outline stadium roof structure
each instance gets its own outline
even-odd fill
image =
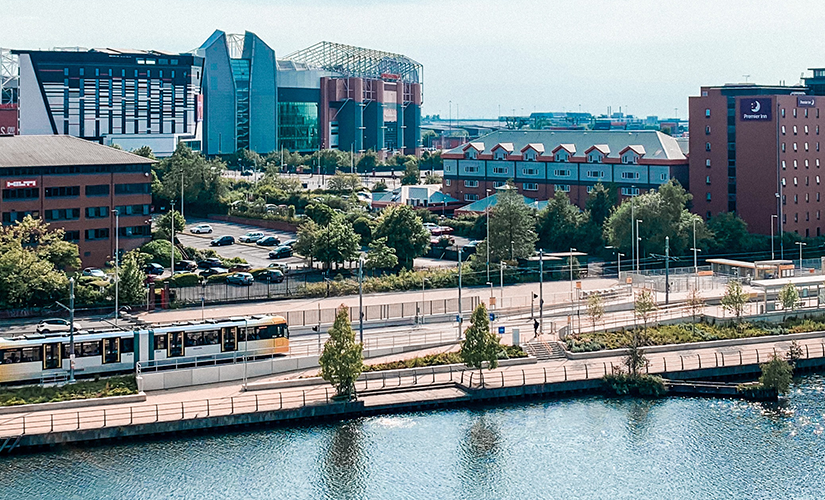
[[[418,83],[423,83],[423,65],[404,55],[341,44],[323,41],[306,48],[287,55],[283,59],[317,67],[349,77],[382,79],[391,74],[397,79],[407,82]]]

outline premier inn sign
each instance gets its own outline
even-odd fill
[[[740,100],[740,120],[745,121],[770,121],[772,118],[772,98],[744,98]]]

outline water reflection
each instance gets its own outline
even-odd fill
[[[657,402],[651,399],[632,398],[625,401],[625,405],[627,413],[627,421],[626,426],[628,436],[631,442],[638,443],[647,440],[650,426],[650,413],[654,406]]]
[[[501,438],[499,429],[495,422],[486,415],[482,413],[467,430],[463,440],[461,440],[459,458],[461,467],[459,478],[462,485],[464,498],[481,497],[486,498],[502,486],[501,455]]]
[[[362,447],[364,429],[363,420],[359,419],[337,425],[331,431],[324,450],[322,459],[323,467],[322,478],[325,498],[336,499],[355,499],[366,498],[363,490],[365,482],[365,460]]]

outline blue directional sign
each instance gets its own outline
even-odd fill
[[[489,313],[490,322],[491,321],[495,321],[495,313]]]
[[[498,333],[503,335],[505,332],[505,328],[504,326],[500,326],[498,329]]]
[[[461,322],[462,320],[461,316],[460,315],[456,315],[456,317],[455,321],[457,322]]]

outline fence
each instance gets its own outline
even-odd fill
[[[291,410],[332,403],[334,391],[325,384],[274,393],[246,394],[234,397],[151,404],[144,404],[51,413],[32,413],[10,418],[0,423],[0,437],[7,440],[30,434],[42,434],[199,419],[240,414]],[[415,387],[449,383],[468,389],[491,389],[598,379],[621,366],[621,358],[616,356],[602,361],[569,361],[564,365],[552,367],[537,365],[522,369],[503,369],[483,373],[450,367],[448,372],[412,370],[385,374],[379,379],[362,376],[356,384],[357,391],[365,397],[386,388]],[[689,354],[647,355],[646,373],[659,374],[710,368],[750,365],[766,362],[773,356],[787,356],[788,352],[774,347],[732,350],[728,348],[716,350],[709,349]],[[825,343],[818,341],[810,343],[801,343],[802,355],[800,359],[825,358]]]

